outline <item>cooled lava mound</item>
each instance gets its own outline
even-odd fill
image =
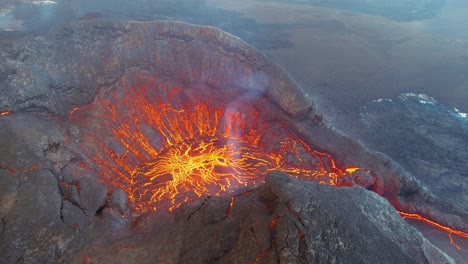
[[[217,29],[176,22],[151,22],[147,23],[96,20],[63,24],[44,37],[25,39],[18,43],[2,42],[0,57],[1,186],[2,190],[0,252],[9,262],[74,263],[113,263],[122,257],[133,263],[185,263],[191,260],[201,263],[268,263],[282,261],[289,263],[342,262],[382,263],[387,262],[409,263],[435,261],[450,262],[448,257],[405,223],[394,208],[404,216],[418,216],[440,226],[451,235],[466,237],[468,214],[433,196],[412,176],[384,154],[370,151],[365,146],[334,129],[317,110],[313,102],[278,65],[271,63],[264,55],[235,37]]]

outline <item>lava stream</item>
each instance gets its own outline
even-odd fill
[[[460,230],[453,229],[428,219],[418,214],[412,213],[408,213],[400,211],[397,212],[404,218],[411,219],[423,222],[444,231],[448,233],[449,238],[452,245],[459,250],[461,250],[461,247],[454,242],[452,236],[453,235],[468,239],[468,233]]]

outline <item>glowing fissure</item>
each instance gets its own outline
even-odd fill
[[[41,162],[40,164],[31,166],[31,167],[20,170],[15,169],[6,167],[0,167],[0,169],[5,169],[11,173],[15,174],[19,172],[20,173],[25,173],[33,171],[37,169],[41,169],[45,162]]]
[[[453,229],[428,219],[418,214],[412,213],[408,213],[400,211],[397,212],[404,218],[411,219],[426,223],[427,224],[437,228],[444,231],[448,233],[448,236],[452,245],[459,250],[461,250],[461,247],[454,242],[452,236],[453,235],[468,239],[468,233],[460,230]]]

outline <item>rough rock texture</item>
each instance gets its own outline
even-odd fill
[[[17,114],[0,118],[0,154],[1,159],[0,176],[0,249],[1,263],[56,263],[73,254],[87,241],[102,233],[106,224],[106,216],[102,209],[108,191],[95,178],[80,177],[79,181],[80,185],[75,198],[64,190],[74,184],[67,182],[70,177],[65,166],[71,167],[75,164],[73,155],[65,146],[63,135],[55,119],[46,116],[34,114]],[[116,209],[126,208],[115,205]],[[114,208],[114,203],[107,207]],[[60,152],[64,155],[54,155]]]
[[[384,152],[416,176],[420,181],[429,186],[434,195],[445,197],[449,202],[465,211],[468,211],[468,159],[468,119],[466,115],[453,108],[447,107],[439,103],[432,98],[425,95],[403,94],[396,98],[379,100],[366,106],[362,110],[360,118],[361,125],[360,137],[365,143],[374,149]]]
[[[20,116],[2,118],[0,122],[1,132],[0,143],[1,155],[4,169],[0,169],[0,217],[4,226],[0,236],[0,254],[4,263],[53,263],[62,256],[69,245],[74,240],[77,231],[69,228],[65,222],[61,220],[61,210],[63,200],[58,187],[58,178],[49,170],[42,168],[35,169],[36,164],[43,164],[46,160],[45,156],[52,142],[56,142],[60,135],[55,122],[31,116]]]
[[[468,157],[468,120],[467,115],[453,108],[443,105],[427,95],[421,94],[403,94],[397,97],[389,99],[379,99],[361,108],[361,112],[353,129],[349,129],[348,133],[359,139],[371,148],[385,153],[404,167],[418,178],[436,196],[447,201],[447,207],[467,212],[468,208],[468,165],[466,161]],[[461,263],[468,259],[468,254],[467,250],[458,250],[449,244],[447,252],[452,251],[451,255]],[[467,239],[458,241],[462,249],[468,248]],[[442,242],[437,246],[443,246]],[[427,235],[432,233],[428,230]]]
[[[2,73],[0,92],[6,96],[1,97],[0,110],[21,111],[37,111],[65,115],[75,106],[91,102],[99,89],[115,83],[124,72],[135,69],[153,71],[157,77],[190,86],[200,83],[216,87],[237,87],[253,90],[274,98],[282,97],[280,104],[286,111],[295,114],[311,108],[312,104],[289,76],[277,66],[270,63],[262,54],[248,46],[239,39],[212,27],[199,27],[179,22],[166,22],[144,23],[100,20],[66,24],[57,27],[44,38],[38,38],[28,41],[23,45],[11,46],[7,41],[2,47],[0,69]],[[236,68],[231,72],[231,66]]]
[[[172,214],[158,213],[143,216],[133,222],[128,232],[120,235],[117,243],[113,244],[106,243],[106,238],[101,238],[96,242],[86,246],[74,259],[71,263],[80,263],[84,258],[93,263],[115,263],[122,261],[129,263],[320,263],[450,263],[450,259],[426,240],[400,217],[386,200],[373,193],[361,188],[336,188],[298,180],[281,173],[273,173],[266,178],[266,183],[252,192],[236,196],[230,208],[230,198],[210,197],[183,206]],[[91,250],[98,244],[98,250]]]
[[[130,72],[144,72],[164,81],[186,87],[208,86],[217,89],[241,89],[267,98],[294,121],[294,126],[311,146],[332,155],[341,166],[359,166],[369,169],[374,180],[369,179],[369,175],[356,175],[369,189],[385,197],[394,206],[409,212],[416,211],[442,223],[467,230],[467,212],[447,205],[445,201],[436,199],[398,164],[383,154],[369,151],[365,146],[336,130],[325,121],[312,102],[280,67],[271,63],[260,53],[236,38],[217,29],[174,22],[157,22],[145,23],[95,20],[61,25],[44,37],[24,39],[20,42],[0,41],[0,113],[14,112],[0,116],[0,195],[1,199],[0,256],[6,256],[7,262],[46,263],[81,261],[92,258],[99,262],[152,260],[158,262],[209,262],[224,261],[228,263],[250,261],[274,262],[279,259],[285,262],[358,262],[362,263],[389,262],[408,263],[434,261],[443,256],[402,221],[391,207],[378,196],[359,188],[338,190],[304,183],[277,176],[270,179],[268,184],[250,195],[237,198],[227,217],[230,200],[225,198],[210,198],[186,205],[173,214],[157,212],[134,220],[128,211],[128,199],[118,190],[109,190],[98,181],[97,175],[83,164],[82,153],[76,153],[67,146],[80,143],[79,132],[67,122],[72,108],[91,102],[98,92],[104,95],[113,92],[108,88]],[[119,240],[133,243],[130,249],[125,243],[114,247]],[[116,258],[116,252],[123,252],[120,259]],[[288,210],[288,200],[295,201]],[[96,247],[81,247],[90,243]],[[391,254],[397,261],[387,259]],[[245,223],[257,223],[251,227]],[[361,237],[364,232],[370,237]],[[149,236],[140,233],[151,232]]]

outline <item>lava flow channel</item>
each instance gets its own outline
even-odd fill
[[[424,217],[418,214],[414,213],[408,213],[400,211],[397,212],[404,218],[407,219],[411,219],[422,222],[429,225],[441,230],[442,230],[448,233],[448,235],[450,242],[453,246],[459,250],[461,250],[461,248],[453,239],[452,235],[455,235],[461,238],[463,238],[468,239],[468,233],[463,231],[454,229],[443,225],[431,220]]]
[[[284,116],[264,99],[260,97],[245,97],[241,100],[234,100],[226,105],[214,103],[219,99],[204,100],[200,98],[193,100],[194,94],[177,87],[169,87],[160,83],[151,83],[137,86],[119,82],[115,91],[106,95],[100,94],[93,103],[82,108],[72,110],[70,121],[79,124],[83,139],[80,148],[88,159],[88,163],[98,171],[101,180],[113,188],[122,188],[127,194],[135,214],[162,209],[171,210],[186,202],[208,195],[231,195],[237,191],[250,189],[260,184],[269,171],[279,170],[304,179],[332,185],[348,184],[346,169],[339,169],[329,155],[314,150],[291,131]],[[271,112],[266,116],[256,109],[261,108]]]

